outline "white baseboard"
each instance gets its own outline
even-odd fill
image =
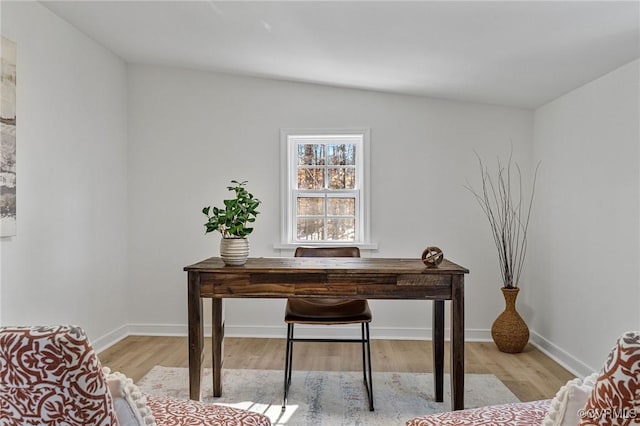
[[[403,340],[431,340],[432,328],[413,328],[371,327],[371,338],[376,339]],[[225,337],[278,338],[286,338],[286,324],[277,326],[239,326],[225,325]],[[296,330],[296,336],[312,338],[345,338],[357,336],[360,328],[352,325],[324,327],[297,325]],[[128,335],[169,336],[186,336],[188,332],[187,325],[171,324],[162,325],[150,324],[130,324],[125,327]],[[490,330],[476,329],[466,329],[465,334],[465,341],[491,341]],[[205,325],[204,332],[206,336],[211,336],[211,326]],[[450,330],[445,328],[445,340],[449,340]],[[127,336],[121,336],[119,340]]]
[[[186,324],[127,324],[97,339],[92,339],[92,343],[96,352],[101,352],[121,340],[130,335],[161,336],[187,336],[188,328]],[[530,343],[539,350],[576,376],[584,378],[595,370],[580,360],[538,334],[534,331],[530,331]],[[431,340],[432,328],[411,328],[371,327],[371,339],[406,340]],[[286,324],[278,326],[225,326],[225,337],[266,338],[286,338]],[[359,333],[359,327],[350,325],[344,326],[331,326],[331,333],[327,333],[328,327],[319,327],[299,325],[296,328],[296,337],[319,338],[344,338],[357,337]],[[465,342],[481,342],[492,341],[490,329],[465,329]],[[211,336],[211,326],[207,325],[204,331],[206,336]],[[445,340],[449,340],[450,330],[445,328]]]
[[[129,326],[124,325],[100,337],[95,339],[91,339],[91,343],[95,351],[98,353],[108,348],[126,337],[131,334],[129,331]]]
[[[543,337],[534,331],[530,331],[530,343],[538,349],[570,372],[578,377],[583,378],[591,374],[597,370],[587,365],[583,362]]]
[[[129,335],[150,336],[188,336],[188,326],[179,324],[128,324],[129,331]],[[205,326],[205,334],[211,335],[211,326]]]

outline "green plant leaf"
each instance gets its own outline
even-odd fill
[[[225,237],[245,237],[253,231],[253,228],[247,228],[246,224],[255,222],[256,216],[260,213],[256,210],[261,201],[253,196],[245,187],[247,181],[240,182],[232,179],[231,183],[236,186],[228,186],[227,189],[235,193],[235,198],[223,200],[224,208],[212,207],[205,207],[202,211],[210,220],[205,224],[206,232],[219,231]]]

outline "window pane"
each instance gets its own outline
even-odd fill
[[[297,149],[298,165],[324,165],[325,163],[324,145],[320,144],[298,144]]]
[[[355,168],[328,168],[329,189],[355,189]]]
[[[337,218],[335,219],[328,219],[327,224],[327,240],[344,241],[355,241],[355,219],[351,218]]]
[[[327,164],[332,165],[355,165],[355,152],[356,146],[353,144],[327,144]]]
[[[355,198],[336,198],[332,197],[327,199],[327,214],[330,216],[355,216]]]
[[[298,182],[298,189],[324,189],[324,168],[298,168],[297,172]]]
[[[281,142],[286,145],[286,160],[283,154],[283,165],[286,169],[287,179],[283,179],[282,193],[286,195],[286,207],[281,234],[283,242],[308,244],[327,245],[338,243],[352,243],[368,240],[369,234],[369,225],[364,220],[369,218],[365,214],[369,207],[367,188],[367,182],[360,181],[367,176],[368,164],[368,129],[321,130],[297,129],[283,129]]]
[[[317,215],[324,215],[324,198],[320,197],[299,197],[297,201],[297,214],[301,216]]]
[[[297,218],[297,240],[324,240],[324,223],[322,219],[303,218],[305,219]]]

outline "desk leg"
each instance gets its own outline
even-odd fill
[[[199,274],[190,272],[188,274],[188,329],[189,351],[189,391],[190,399],[199,401],[201,398],[201,385],[202,369],[204,350],[204,329],[202,313],[203,309],[203,303],[199,293]]]
[[[460,275],[453,277],[452,288],[451,333],[451,377],[452,399],[452,410],[459,410],[464,409],[464,277]]]
[[[215,298],[212,301],[212,350],[213,380],[213,397],[220,397],[222,393],[222,378],[223,350],[222,352],[224,334],[223,311],[223,299]]]
[[[444,300],[434,300],[433,303],[432,340],[433,358],[433,365],[435,400],[437,402],[443,402],[443,388],[444,366],[444,310]]]

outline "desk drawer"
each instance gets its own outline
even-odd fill
[[[397,279],[397,286],[425,286],[436,287],[440,286],[449,287],[451,286],[452,281],[451,275],[413,274],[408,275],[399,275]]]

